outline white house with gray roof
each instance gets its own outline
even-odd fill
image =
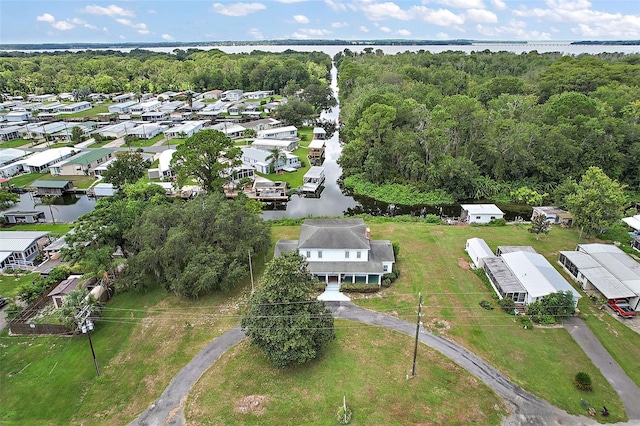
[[[22,268],[32,266],[34,258],[40,253],[41,244],[44,244],[44,238],[48,236],[50,232],[30,231],[0,231],[0,270],[7,268]]]
[[[392,245],[389,240],[370,240],[370,230],[366,226],[363,219],[306,219],[301,227],[299,240],[281,240],[276,243],[275,257],[285,252],[296,251],[307,260],[309,271],[321,281],[327,284],[358,283],[376,285],[382,285],[383,275],[392,271],[395,258]]]

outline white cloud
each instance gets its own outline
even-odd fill
[[[477,31],[481,34],[490,37],[499,38],[497,37],[509,38],[513,38],[521,40],[551,40],[551,34],[546,32],[536,31],[538,30],[528,31],[526,28],[526,23],[521,21],[513,20],[506,25],[500,26],[483,26],[481,23],[476,26]]]
[[[48,13],[43,13],[45,14],[36,17],[36,20],[42,22],[47,22],[54,23],[55,21],[55,17],[52,15]]]
[[[88,29],[95,30],[99,29],[98,28],[97,26],[90,24],[84,24],[83,26]]]
[[[294,15],[293,18],[296,23],[301,24],[307,24],[310,22],[308,18],[306,16],[302,15]]]
[[[73,29],[76,26],[66,21],[58,21],[52,24],[53,29],[54,28],[61,31],[65,31]]]
[[[157,11],[153,9],[149,9],[147,12],[150,14],[155,15],[157,14]]]
[[[482,0],[437,0],[436,3],[451,7],[457,8],[468,9],[473,8],[480,9],[484,9],[485,7]]]
[[[584,0],[546,0],[547,8],[522,8],[514,10],[513,15],[521,17],[532,17],[542,19],[548,19],[555,22],[566,24],[577,24],[571,29],[573,33],[587,37],[618,38],[637,38],[640,33],[640,15],[624,15],[620,13],[610,13],[591,9],[591,2]]]
[[[348,24],[345,22],[333,22],[332,24],[331,22],[331,27],[334,28],[338,29],[339,28],[343,28],[348,27]]]
[[[248,32],[254,39],[258,39],[261,40],[265,38],[259,28],[253,28],[248,31]]]
[[[365,13],[368,19],[373,20],[383,20],[391,18],[402,20],[409,20],[413,18],[410,12],[401,8],[401,7],[392,2],[378,3],[365,2],[360,5],[360,10]]]
[[[466,18],[473,22],[484,23],[497,23],[498,19],[496,14],[490,11],[483,9],[468,9],[466,12]]]
[[[163,40],[170,41],[175,39],[170,35],[168,34],[162,34],[161,37]]]
[[[334,11],[341,12],[347,11],[347,7],[343,2],[339,1],[329,0],[325,0],[325,4]]]
[[[435,10],[422,7],[417,7],[415,11],[418,18],[431,24],[442,26],[450,26],[463,25],[465,21],[464,15],[458,15],[447,9],[443,9]]]
[[[391,31],[391,29],[389,27],[383,26],[382,27],[378,28],[382,31],[386,33],[390,33]]]
[[[507,8],[507,6],[505,2],[501,0],[492,0],[492,4],[499,10],[503,10]]]
[[[402,30],[398,30],[397,33],[398,35],[403,37],[407,37],[411,35],[411,33],[410,31],[405,29],[400,29]]]
[[[360,26],[359,29],[361,32],[368,33],[369,31],[369,29],[368,28],[364,26]]]
[[[139,34],[149,34],[150,32],[147,27],[148,26],[144,23],[134,23],[128,19],[123,18],[119,18],[115,21],[121,24],[129,27],[136,30]]]
[[[448,40],[452,38],[446,33],[440,32],[436,34],[436,38],[442,40]]]
[[[298,3],[302,2],[306,2],[308,0],[275,0],[281,3],[290,4]]]
[[[96,5],[89,5],[84,8],[83,11],[90,14],[98,15],[102,15],[111,17],[120,16],[131,17],[135,17],[135,13],[133,11],[124,9],[118,6],[112,4],[107,7],[104,7]]]
[[[231,16],[235,17],[244,16],[266,9],[265,5],[261,3],[238,3],[230,4],[226,5],[221,3],[215,3],[213,6],[213,10],[216,12],[226,16]]]
[[[331,31],[324,29],[311,29],[305,28],[297,31],[292,35],[293,38],[302,39],[306,39],[312,37],[320,37],[330,35]]]

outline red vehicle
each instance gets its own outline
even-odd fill
[[[637,316],[637,312],[631,308],[625,300],[608,300],[608,304],[614,311],[619,316],[626,318],[632,318]]]

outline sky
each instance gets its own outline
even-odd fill
[[[640,40],[640,0],[611,0],[599,1],[577,0],[280,0],[229,1],[225,0],[129,0],[125,1],[45,0],[0,0],[0,44],[85,42],[89,43],[247,41],[291,39],[328,39],[361,40],[400,39],[441,40],[465,39],[478,40],[566,41],[584,40]]]

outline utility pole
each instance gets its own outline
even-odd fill
[[[91,338],[91,332],[94,328],[94,324],[89,318],[91,312],[88,307],[85,307],[77,316],[76,318],[80,319],[80,328],[83,334],[87,334],[93,358],[93,359],[97,374],[99,376],[101,375],[97,360]]]
[[[419,294],[419,300],[417,316],[417,320],[415,340],[414,354],[413,358],[412,377],[414,377],[416,373],[416,362],[418,346],[420,326],[421,326],[421,318],[422,298],[421,291]]]
[[[248,252],[249,256],[249,263],[251,282],[251,292],[253,295],[254,291],[254,281],[252,269],[251,253],[250,249]]]

